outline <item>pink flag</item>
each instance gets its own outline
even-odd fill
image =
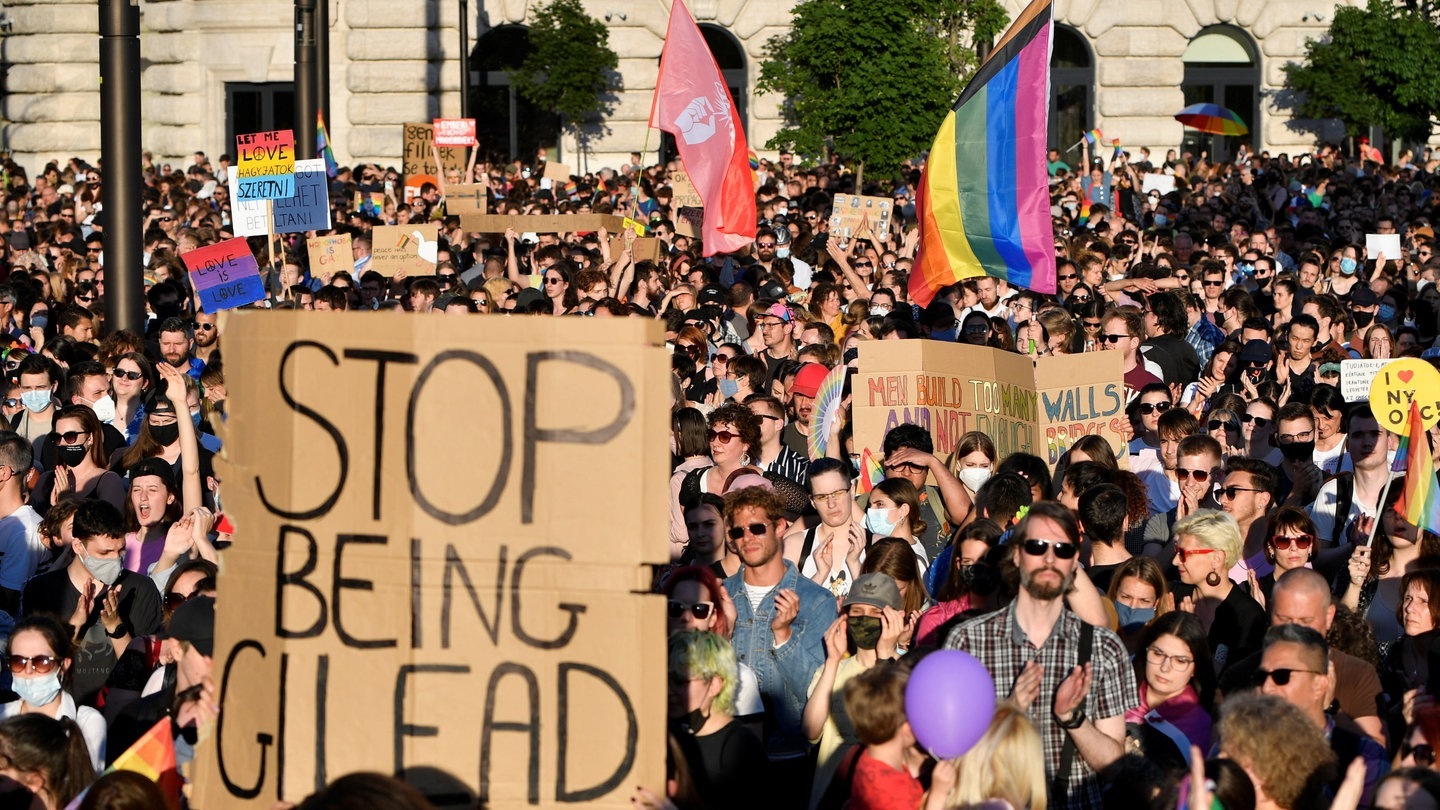
[[[652,106],[650,125],[676,136],[681,160],[705,206],[702,228],[703,251],[706,256],[738,250],[754,240],[756,231],[756,211],[753,180],[748,161],[748,144],[734,113],[734,103],[716,63],[683,0],[674,0]]]

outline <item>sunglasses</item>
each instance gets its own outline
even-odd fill
[[[1235,422],[1223,422],[1219,420],[1210,420],[1207,425],[1210,432],[1216,432],[1223,429],[1234,430],[1239,429],[1239,424]]]
[[[200,331],[212,331],[216,329],[216,325],[212,323],[202,323],[196,322],[191,324],[192,329]]]
[[[744,526],[736,526],[729,529],[728,534],[732,540],[740,540],[745,534],[747,529],[752,536],[761,537],[765,536],[768,531],[768,527],[766,523],[757,522]]]
[[[1083,303],[1087,303],[1092,300],[1090,296],[1076,296],[1071,298],[1071,302],[1078,304]]]
[[[185,602],[189,598],[185,595],[174,591],[165,595],[163,602],[164,608],[168,611],[172,611]]]
[[[1217,495],[1223,499],[1232,500],[1237,497],[1237,493],[1242,492],[1262,492],[1263,490],[1253,488],[1236,486],[1232,485],[1221,488],[1217,490]]]
[[[9,666],[12,673],[17,674],[25,673],[28,668],[41,675],[49,674],[57,668],[59,661],[57,657],[49,655],[39,655],[28,657],[11,654],[9,658]]]
[[[1078,547],[1074,544],[1067,541],[1058,541],[1039,539],[1026,539],[1021,546],[1027,555],[1039,557],[1046,553],[1047,548],[1052,549],[1056,559],[1067,560],[1075,557],[1078,552]]]
[[[1241,421],[1248,424],[1253,423],[1257,427],[1263,428],[1269,424],[1271,420],[1263,417],[1259,417],[1250,414],[1246,414],[1240,417]]]
[[[714,606],[711,602],[686,603],[678,600],[670,600],[667,604],[667,612],[670,619],[679,619],[688,612],[697,620],[707,620],[712,614]]]
[[[1435,763],[1436,759],[1434,749],[1430,745],[1422,743],[1414,746],[1407,744],[1401,746],[1400,755],[1402,759],[1408,756],[1413,757],[1415,764],[1424,767],[1429,767]]]
[[[1202,281],[1203,286],[1208,287],[1224,287],[1224,280],[1207,280]]]
[[[1164,413],[1170,409],[1171,403],[1163,401],[1156,403],[1142,403],[1137,406],[1137,411],[1143,415],[1149,415],[1156,412]]]
[[[1083,325],[1086,331],[1094,331],[1099,329],[1102,327],[1102,323],[1097,321],[1093,322],[1084,320]]]
[[[21,400],[17,398],[4,398],[4,406],[11,408],[19,407],[21,404]]]
[[[1062,275],[1057,275],[1057,280],[1061,281],[1078,279],[1078,274],[1072,274]]]
[[[756,243],[757,248],[764,249],[772,249],[776,247],[776,243],[760,243]]]
[[[84,440],[89,434],[83,431],[68,431],[63,433],[57,432],[52,434],[64,445],[74,445]]]
[[[713,442],[718,440],[722,443],[727,443],[740,437],[738,433],[723,430],[719,431],[713,430],[707,430],[706,435],[707,442]]]
[[[1272,680],[1278,686],[1286,686],[1290,681],[1293,675],[1297,673],[1322,674],[1315,671],[1287,668],[1279,668],[1274,670],[1256,669],[1255,674],[1256,686],[1262,686],[1268,681]]]
[[[1178,479],[1192,478],[1198,483],[1203,483],[1209,480],[1211,472],[1207,470],[1195,469],[1194,470],[1177,467],[1175,471]]]
[[[75,300],[86,302],[90,302],[96,299],[96,295],[77,295]]]
[[[1289,549],[1293,543],[1297,550],[1307,550],[1311,548],[1315,541],[1315,537],[1310,534],[1302,534],[1297,536],[1277,535],[1271,538],[1271,542],[1276,549],[1283,550]]]
[[[1177,555],[1182,563],[1186,562],[1191,556],[1218,553],[1218,549],[1208,548],[1185,549],[1177,546],[1175,551]]]
[[[556,277],[547,277],[544,281],[545,286],[557,285],[561,284],[563,279]]]
[[[112,373],[116,377],[132,381],[137,381],[142,379],[144,375],[139,371],[129,371],[117,369]]]
[[[872,262],[867,261],[861,262],[858,261],[854,263],[856,268],[871,268],[874,266]]]

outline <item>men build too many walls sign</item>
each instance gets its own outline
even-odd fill
[[[650,565],[666,562],[668,364],[654,320],[422,318],[407,313],[241,312],[224,315],[225,338],[250,349],[226,360],[233,407],[222,472],[227,482],[226,504],[248,539],[226,551],[217,602],[213,675],[220,705],[218,725],[196,748],[193,807],[269,809],[277,800],[296,802],[338,776],[361,770],[400,774],[445,807],[629,808],[636,785],[665,789],[665,598],[648,592]]]

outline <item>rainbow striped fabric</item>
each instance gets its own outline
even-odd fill
[[[1103,136],[1101,130],[1097,128],[1088,131],[1084,133],[1084,138],[1087,143],[1093,146],[1101,142]]]
[[[1402,495],[1394,508],[1410,524],[1424,530],[1440,533],[1440,491],[1437,486],[1433,454],[1421,418],[1418,404],[1412,401],[1406,434],[1402,435],[1392,467],[1392,472],[1404,472]]]
[[[1034,0],[1019,16],[977,72],[943,122],[932,147],[918,194],[920,241],[915,271],[911,277],[911,296],[921,307],[928,305],[939,289],[967,278],[987,275],[1007,280],[1010,285],[1052,294],[1057,287],[1047,169],[1047,125],[1049,105],[1049,63],[1052,39],[1052,0]]]

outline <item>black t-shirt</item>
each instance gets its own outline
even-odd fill
[[[703,777],[703,783],[697,777],[697,787],[708,808],[734,808],[754,806],[759,798],[755,789],[754,780],[757,774],[765,773],[768,765],[763,745],[753,732],[738,722],[733,722],[713,734],[692,738],[699,757],[699,762],[691,762],[692,775]]]
[[[1102,594],[1107,592],[1115,573],[1124,563],[1118,563],[1109,565],[1096,565],[1085,568],[1085,573],[1096,587]]]
[[[97,596],[91,613],[76,647],[72,693],[78,704],[93,705],[117,660],[111,641],[100,618],[103,592]],[[119,609],[123,626],[134,636],[152,635],[161,628],[163,621],[160,594],[150,577],[123,570],[116,584],[120,589]],[[27,582],[22,592],[21,615],[48,614],[66,624],[80,602],[80,594],[70,578],[68,569],[63,568],[49,573],[37,575]]]

